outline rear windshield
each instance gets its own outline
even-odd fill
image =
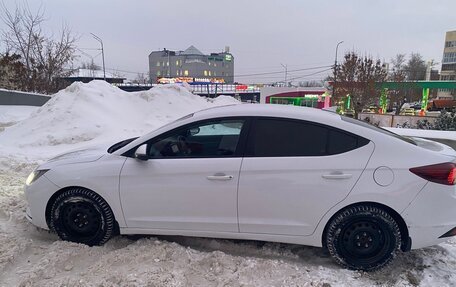
[[[347,122],[360,126],[365,127],[370,129],[396,138],[411,144],[416,145],[418,145],[410,138],[406,137],[396,134],[385,129],[380,128],[366,122],[356,119],[351,118],[349,117],[341,116],[341,119]]]

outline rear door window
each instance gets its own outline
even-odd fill
[[[305,121],[276,118],[257,118],[254,122],[250,132],[247,147],[247,156],[262,157],[283,157],[306,156],[325,156],[343,153],[356,149],[370,142],[365,139],[342,130],[319,124]]]

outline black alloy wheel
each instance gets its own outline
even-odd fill
[[[108,241],[112,236],[114,232],[114,217],[112,211],[104,199],[97,194],[89,190],[81,188],[73,188],[65,191],[57,197],[51,208],[50,228],[55,231],[62,240],[86,244],[90,246],[97,245],[101,245]]]
[[[353,206],[342,211],[336,215],[327,227],[326,238],[326,245],[330,253],[335,259],[340,264],[351,269],[370,271],[379,269],[387,265],[396,255],[400,248],[401,242],[400,230],[395,220],[386,211],[374,206]]]

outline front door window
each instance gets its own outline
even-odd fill
[[[219,120],[217,121],[206,122],[175,130],[168,134],[163,138],[159,138],[151,142],[148,148],[149,158],[179,158],[186,157],[197,158],[220,157],[227,157],[234,156],[237,148],[242,128],[244,124],[244,120]]]

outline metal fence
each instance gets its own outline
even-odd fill
[[[51,97],[50,96],[32,93],[13,91],[8,90],[0,89],[0,105],[14,105],[37,106],[41,106],[45,104]]]

